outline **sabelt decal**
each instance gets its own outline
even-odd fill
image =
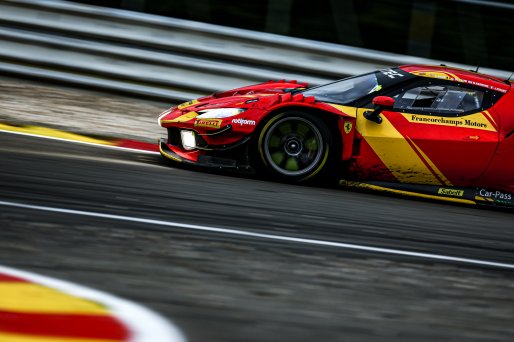
[[[464,194],[464,190],[451,189],[445,188],[439,188],[438,190],[438,194],[452,196],[458,197],[462,197]]]
[[[192,100],[181,104],[176,107],[180,110],[181,110],[188,107],[198,103],[200,101],[196,100]]]
[[[387,192],[397,194],[417,197],[429,199],[442,200],[455,203],[460,203],[472,205],[475,205],[476,203],[470,200],[466,199],[455,198],[449,197],[443,197],[434,195],[426,194],[419,192],[403,190],[366,183],[350,181],[345,180],[341,180],[340,185],[344,186],[368,189]]]
[[[215,128],[219,128],[221,127],[222,119],[197,119],[194,124],[195,127],[200,127]]]
[[[256,121],[252,120],[243,119],[239,118],[240,119],[234,119],[230,122],[232,122],[232,124],[237,124],[241,126],[245,125],[254,126],[256,125]]]
[[[412,123],[423,124],[429,124],[445,126],[449,126],[467,128],[496,132],[497,130],[493,124],[492,125],[490,114],[485,112],[483,113],[478,113],[461,117],[445,117],[428,115],[418,114],[410,114],[406,113],[402,114],[408,121]]]

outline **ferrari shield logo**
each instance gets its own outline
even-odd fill
[[[351,132],[352,128],[352,122],[348,121],[344,123],[344,131],[347,135],[348,134]]]

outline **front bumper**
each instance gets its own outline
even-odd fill
[[[166,138],[161,138],[159,141],[159,150],[162,156],[170,160],[190,165],[201,166],[199,167],[230,169],[248,171],[252,171],[248,156],[248,144],[249,138],[231,146],[225,146],[219,149],[185,151],[179,146],[173,145],[168,143]]]

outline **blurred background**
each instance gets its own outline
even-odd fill
[[[236,2],[228,0],[198,0],[194,1],[180,0],[161,1],[151,0],[87,0],[79,2],[216,24],[252,30],[315,40],[396,53],[509,70],[512,69],[512,57],[514,53],[514,45],[510,44],[514,39],[514,4],[506,1],[448,0],[319,0],[240,0]]]
[[[511,62],[514,52],[512,24],[514,20],[514,5],[503,1],[457,0],[372,0],[346,1],[324,0],[313,1],[299,0],[249,1],[207,0],[187,1],[115,0],[53,1],[31,0],[2,0],[0,4],[0,72],[6,75],[36,79],[170,102],[181,102],[211,93],[275,79],[294,79],[316,85],[373,70],[405,64],[444,64],[471,69],[480,66],[481,72],[508,79],[512,70]]]
[[[286,79],[306,82],[312,86],[378,69],[405,64],[445,64],[474,70],[479,65],[481,72],[507,79],[514,70],[510,63],[514,52],[514,32],[511,27],[514,22],[514,4],[506,1],[466,0],[316,0],[241,0],[236,2],[227,0],[84,0],[80,1],[40,0],[0,0],[0,75],[16,79],[0,81],[1,119],[9,122],[42,124],[66,130],[132,138],[153,142],[162,131],[155,124],[155,116],[168,106],[219,91],[272,80]],[[149,104],[118,98],[106,98],[105,94],[156,101]],[[97,91],[101,94],[75,94],[66,87]],[[32,83],[36,81],[61,88],[55,89]]]

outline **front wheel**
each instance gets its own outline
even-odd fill
[[[261,164],[265,167],[268,173],[283,180],[298,182],[306,181],[324,173],[329,163],[332,143],[332,138],[329,130],[323,121],[310,113],[298,112],[285,112],[272,117],[264,126],[260,132],[257,144]]]

